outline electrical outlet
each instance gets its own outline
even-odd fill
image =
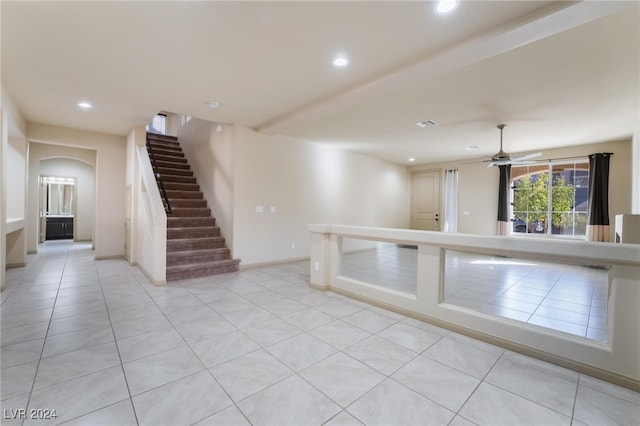
[[[314,266],[314,270],[317,271],[321,270],[320,269],[320,264],[319,262],[315,262]]]
[[[291,244],[291,249],[294,250],[295,250],[296,246],[296,245],[293,241]]]
[[[256,213],[263,213],[264,211],[264,206],[259,205],[257,206],[256,207]]]

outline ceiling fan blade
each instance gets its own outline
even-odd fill
[[[538,153],[533,153],[524,155],[519,157],[513,158],[512,157],[511,162],[520,162],[539,157],[543,154],[540,152],[536,152]]]

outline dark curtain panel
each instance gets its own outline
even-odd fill
[[[498,166],[500,171],[499,188],[497,223],[497,235],[508,235],[510,230],[511,223],[509,215],[509,208],[511,172],[511,164]]]
[[[587,231],[587,240],[592,241],[609,241],[609,170],[611,153],[598,153],[589,156],[589,209]]]

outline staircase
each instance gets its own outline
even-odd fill
[[[147,133],[147,146],[159,185],[158,174],[161,178],[170,207],[167,211],[167,239],[166,280],[171,281],[237,271],[240,260],[231,258],[229,249],[225,247],[225,242],[207,204],[178,142],[176,137]]]

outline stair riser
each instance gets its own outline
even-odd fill
[[[171,240],[167,240],[167,252],[173,252],[189,250],[211,249],[220,248],[224,248],[224,239],[214,239],[214,240],[202,238],[197,238],[199,239],[194,239],[185,241]]]
[[[161,173],[161,179],[165,182],[172,182],[183,183],[196,184],[196,179],[195,177],[187,176],[165,175]]]
[[[204,227],[215,226],[215,219],[211,217],[207,218],[201,218],[179,217],[167,217],[167,227],[170,228],[193,227]]]
[[[176,143],[178,143],[177,138],[176,136],[169,135],[157,133],[149,132],[147,134],[147,138],[150,140],[157,140],[168,141]]]
[[[172,204],[172,208],[171,217],[200,217],[207,218],[211,216],[211,210],[208,208],[176,208]]]
[[[192,177],[193,175],[193,171],[184,169],[175,169],[164,167],[158,167],[155,171],[167,176],[171,175],[172,176],[187,176]]]
[[[181,151],[174,150],[164,149],[160,147],[152,147],[152,150],[155,156],[162,155],[177,158],[184,158],[184,153]]]
[[[238,272],[238,266],[237,262],[232,264],[227,264],[216,267],[197,269],[187,271],[171,272],[168,268],[166,277],[168,281],[172,281],[184,279],[193,278],[212,275],[233,272]]]
[[[205,228],[201,227],[181,228],[167,228],[167,239],[203,238],[216,237],[220,236],[220,228],[211,226]]]
[[[175,137],[167,137],[161,138],[163,137],[150,136],[152,137],[148,137],[148,142],[153,145],[159,145],[175,147],[180,147],[179,143]]]
[[[158,161],[165,161],[178,163],[183,164],[187,164],[187,159],[182,157],[172,156],[161,155],[154,152],[154,156],[157,162]]]
[[[206,208],[207,204],[206,200],[202,199],[187,199],[169,198],[169,201],[172,207],[176,207],[178,208],[182,207],[191,208]]]
[[[194,191],[167,190],[167,195],[169,199],[177,198],[178,199],[193,199],[202,200],[203,196],[202,192]]]
[[[224,252],[220,253],[199,255],[195,255],[172,258],[167,258],[166,262],[166,266],[171,266],[182,265],[201,262],[209,262],[230,259],[229,252]]]
[[[147,145],[147,150],[152,149],[155,155],[156,154],[166,153],[166,155],[174,156],[175,155],[180,156],[184,156],[183,152],[181,147],[176,145],[177,146],[162,144],[151,143]]]
[[[179,144],[174,143],[170,142],[160,141],[150,141],[148,145],[147,144],[148,149],[149,147],[154,150],[158,149],[163,150],[174,152],[182,152],[182,149]]]
[[[158,168],[169,168],[186,170],[190,170],[190,166],[187,164],[179,163],[164,161],[157,160],[156,163]]]
[[[199,191],[199,185],[197,184],[188,184],[173,182],[164,182],[164,186],[165,190],[169,190],[188,191],[195,191],[195,192]]]

